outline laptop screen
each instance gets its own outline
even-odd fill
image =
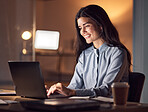
[[[44,85],[44,81],[41,71],[39,62],[24,62],[14,61],[10,61],[8,62],[10,70],[15,87],[16,93],[16,95],[25,97],[36,98],[47,98],[46,90]]]

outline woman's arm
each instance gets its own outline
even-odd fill
[[[83,96],[109,96],[111,95],[111,91],[110,87],[113,82],[116,81],[121,81],[121,80],[125,75],[127,76],[128,74],[127,69],[128,71],[126,64],[127,66],[126,52],[119,50],[120,51],[112,52],[112,53],[109,66],[106,73],[101,86],[95,88],[85,89],[76,89],[76,95]],[[128,81],[126,80],[128,79],[124,80],[124,81]]]
[[[52,85],[48,91],[47,96],[49,96],[55,92],[56,92],[63,95],[67,96],[71,96],[76,95],[75,90],[70,89],[66,88],[63,84],[62,86],[62,83],[58,83],[53,85]]]
[[[77,64],[76,65],[74,75],[68,87],[66,87],[63,85],[61,84],[63,83],[58,83],[51,86],[49,90],[47,90],[47,96],[48,96],[54,93],[55,92],[62,94],[66,96],[69,96],[76,95],[75,90],[77,88],[82,89],[84,84],[83,83],[83,69],[82,58],[82,54],[79,59]]]
[[[127,73],[126,58],[126,52],[113,52],[111,58],[110,63],[105,76],[103,80],[103,82],[101,86],[95,88],[85,89],[83,88],[84,84],[83,79],[83,69],[82,64],[81,62],[77,63],[75,70],[75,72],[70,84],[69,85],[67,88],[61,84],[53,85],[53,87],[51,87],[51,89],[48,95],[56,91],[61,94],[68,96],[74,95],[81,96],[109,96],[111,95],[111,91],[110,87],[113,82],[116,81],[120,81],[123,76]]]

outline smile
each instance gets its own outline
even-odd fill
[[[86,39],[90,38],[90,35],[85,35],[84,38]]]

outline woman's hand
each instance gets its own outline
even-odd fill
[[[52,85],[48,91],[47,89],[47,96],[49,96],[55,92],[56,92],[63,95],[67,96],[71,96],[75,95],[75,90],[70,89],[66,88],[63,84],[62,86],[62,83],[59,83]]]

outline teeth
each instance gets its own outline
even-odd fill
[[[85,38],[87,38],[91,35],[86,35]]]

